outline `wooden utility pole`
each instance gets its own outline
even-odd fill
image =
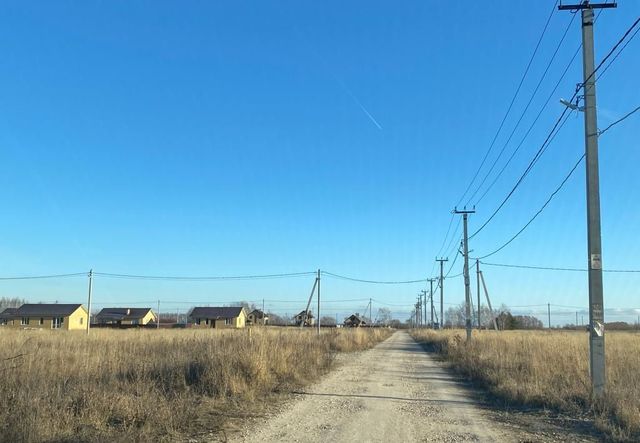
[[[602,266],[601,232],[599,180],[598,137],[596,99],[596,86],[594,52],[594,9],[613,8],[617,7],[617,3],[592,3],[588,0],[584,0],[578,4],[570,5],[559,5],[559,10],[581,10],[582,19],[583,79],[585,148],[587,213],[588,257],[589,317],[590,345],[590,373],[594,397],[603,397],[605,390],[605,341]]]
[[[477,324],[478,330],[481,330],[481,305],[480,284],[480,269],[479,265],[480,263],[479,259],[476,259],[476,266],[477,288]]]

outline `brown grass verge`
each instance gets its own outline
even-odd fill
[[[201,419],[223,409],[229,417],[242,410],[246,411],[257,397],[292,390],[316,379],[331,367],[334,353],[367,349],[389,336],[390,330],[326,330],[317,338],[315,331],[284,328],[253,328],[250,336],[247,330],[203,331],[96,330],[89,336],[61,331],[0,331],[0,441],[124,441],[171,440],[198,431],[194,426],[212,426]]]
[[[499,398],[515,404],[536,406],[554,409],[572,414],[592,414],[596,427],[614,440],[640,441],[640,335],[626,332],[610,332],[607,336],[606,355],[607,363],[607,388],[605,397],[600,401],[592,400],[590,387],[588,353],[588,336],[581,332],[518,331],[491,331],[475,332],[471,344],[465,343],[463,331],[442,331],[414,330],[410,333],[416,339],[431,346],[451,363],[454,369],[480,384]]]

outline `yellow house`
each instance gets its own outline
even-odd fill
[[[157,322],[157,317],[151,308],[104,308],[94,317],[97,324],[119,325],[144,325]]]
[[[241,328],[245,327],[247,319],[246,310],[242,307],[194,307],[189,316],[192,322],[193,328]]]
[[[12,321],[11,327],[21,329],[53,329],[76,330],[83,330],[87,328],[88,314],[85,308],[80,304],[24,304],[11,314],[13,318],[8,321]]]

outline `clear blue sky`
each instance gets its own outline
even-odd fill
[[[554,2],[505,1],[491,3],[457,2],[266,2],[4,2],[0,8],[0,186],[3,203],[0,221],[0,275],[5,276],[95,271],[157,275],[239,275],[322,270],[369,279],[400,280],[434,276],[433,258],[440,250],[451,214],[497,129]],[[601,177],[604,268],[639,269],[640,240],[634,229],[640,221],[637,205],[640,118],[637,114],[601,137]],[[314,281],[312,277],[289,280],[212,283],[182,283],[95,279],[95,302],[113,305],[160,299],[167,308],[188,309],[190,301],[213,304],[235,300],[296,300],[289,303],[274,302],[266,307],[285,313],[301,309]],[[582,267],[586,266],[584,169],[582,165],[558,196],[521,237],[487,262]],[[510,202],[471,244],[472,256],[492,251],[518,230],[538,209],[583,151],[583,119],[574,114]],[[547,303],[586,306],[586,274],[484,268],[493,300],[516,306]],[[570,97],[582,76],[580,55],[514,160],[471,217],[470,231],[484,221],[517,179],[563,108],[557,99]],[[640,38],[633,40],[598,83],[599,127],[603,127],[639,105]],[[388,286],[359,284],[325,278],[321,289],[328,300],[372,298],[392,305],[396,315],[404,319],[422,284]],[[573,14],[557,11],[489,161],[505,142]],[[0,295],[66,302],[85,302],[87,280],[0,281]],[[596,24],[596,56],[599,61],[640,13],[640,1],[620,0],[618,9],[605,11]],[[574,22],[531,107],[513,138],[519,141],[580,43],[579,17]],[[605,276],[605,307],[640,307],[637,274]],[[447,302],[461,302],[463,290],[461,278],[446,281]],[[364,308],[365,301],[326,306],[341,315]],[[461,272],[461,259],[452,273]]]

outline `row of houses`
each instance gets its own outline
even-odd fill
[[[22,329],[53,329],[76,330],[86,329],[89,318],[87,310],[80,304],[24,304],[18,308],[8,308],[0,313],[0,327],[10,327]],[[244,307],[196,307],[191,310],[188,317],[193,328],[242,328],[248,325],[269,325],[269,316],[262,311],[257,309],[248,313]],[[92,324],[107,326],[142,326],[158,323],[158,318],[151,308],[104,308],[94,316]],[[294,323],[298,326],[311,326],[315,325],[315,319],[311,312],[303,310],[294,317]],[[356,315],[352,315],[346,319],[344,325],[350,327],[359,327],[367,324]]]

